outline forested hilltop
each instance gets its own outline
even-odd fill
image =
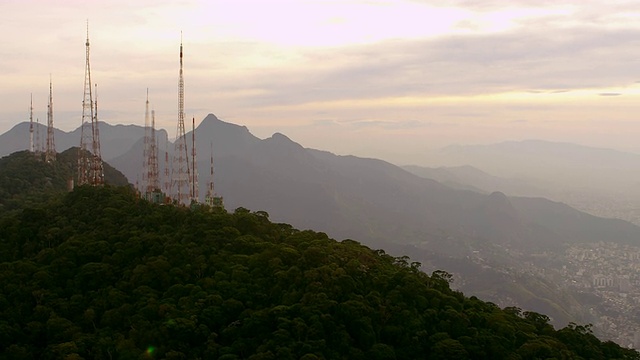
[[[428,276],[406,258],[394,258],[379,250],[372,250],[352,240],[338,242],[321,233],[296,230],[289,225],[270,222],[265,212],[251,212],[241,207],[231,214],[203,206],[191,208],[155,205],[137,198],[129,187],[107,187],[102,188],[80,187],[62,198],[0,215],[0,357],[14,359],[44,358],[49,359],[321,359],[640,359],[639,353],[597,339],[586,326],[573,325],[557,331],[549,325],[547,316],[514,308],[503,309],[450,289],[448,273],[438,272]]]
[[[77,178],[78,147],[74,147],[56,155],[56,161],[50,162],[44,162],[44,153],[36,154],[26,151],[20,151],[4,157],[0,158],[0,212],[11,210],[23,207],[27,204],[38,204],[68,191],[69,181]],[[105,182],[112,185],[125,186],[129,183],[126,177],[108,164],[104,163]]]

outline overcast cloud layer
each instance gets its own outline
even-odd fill
[[[187,118],[201,119],[211,112],[228,121],[244,125],[261,138],[281,131],[303,145],[343,153],[379,157],[399,163],[427,163],[426,150],[454,143],[484,143],[531,138],[564,141],[640,152],[637,144],[640,82],[640,5],[635,1],[508,1],[451,0],[446,7],[435,1],[304,1],[133,1],[41,1],[4,1],[0,3],[0,66],[3,70],[0,91],[0,133],[28,119],[29,97],[33,92],[35,116],[45,123],[49,74],[53,77],[55,126],[68,131],[80,126],[84,70],[84,45],[88,18],[91,44],[92,79],[98,86],[101,119],[110,123],[143,124],[146,87],[159,124],[174,135],[177,116],[178,49],[182,30],[185,54],[185,101]]]

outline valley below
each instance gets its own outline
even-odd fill
[[[524,308],[536,308],[551,314],[551,321],[557,326],[564,326],[569,322],[593,325],[593,330],[599,337],[614,341],[622,346],[636,348],[640,347],[640,333],[637,328],[640,323],[640,313],[637,308],[640,303],[640,247],[600,242],[595,244],[575,245],[558,252],[545,252],[527,255],[516,253],[511,254],[514,262],[507,264],[501,264],[485,259],[480,252],[465,258],[470,264],[455,266],[461,262],[450,259],[446,260],[437,257],[430,265],[450,264],[456,270],[451,270],[454,277],[453,286],[466,293],[495,303],[501,307],[517,306]]]

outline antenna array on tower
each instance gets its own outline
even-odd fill
[[[178,121],[172,161],[170,165],[168,148],[169,140],[167,135],[165,145],[165,159],[163,188],[176,204],[197,203],[199,198],[199,193],[195,131],[195,116],[192,120],[192,156],[190,164],[185,130],[183,58],[183,46],[181,35],[180,50],[180,63],[178,87]],[[97,85],[93,84],[91,79],[89,31],[87,21],[86,58],[82,119],[80,146],[78,153],[78,184],[100,185],[104,184],[104,168],[101,156],[98,116]],[[160,187],[158,156],[158,142],[155,131],[155,111],[151,109],[151,124],[149,117],[149,97],[147,88],[145,115],[144,157],[141,190],[149,200],[156,202],[164,200],[164,195]],[[46,149],[40,138],[40,128],[39,119],[36,119],[35,138],[34,142],[33,97],[31,94],[29,122],[29,150],[40,158],[40,154],[44,152],[46,162],[56,161],[56,154],[54,137],[52,81],[50,77],[47,117]],[[207,186],[206,203],[211,206],[223,207],[222,198],[215,195],[213,181],[213,147],[212,145],[210,178]]]
[[[29,150],[32,154],[33,153],[35,152],[34,141],[34,136],[33,131],[34,133],[33,122],[33,97],[31,93],[30,110],[30,115],[29,119],[30,119],[29,135],[30,141],[29,146]]]
[[[37,118],[36,121],[36,137],[35,150],[35,154],[38,155],[38,159],[40,153],[43,152],[41,140],[40,142],[40,129],[39,118]]]
[[[82,122],[81,129],[81,140],[78,158],[78,185],[90,184],[95,186],[103,184],[104,180],[103,166],[100,151],[99,136],[97,118],[97,100],[94,104],[92,89],[90,66],[90,49],[88,29],[87,23],[86,58]],[[88,150],[90,142],[92,151]]]
[[[93,177],[92,181],[92,185],[102,185],[104,182],[104,173],[103,164],[101,156],[98,117],[97,84],[95,84],[95,91],[94,112],[92,124],[92,132],[93,136],[92,145],[93,153],[91,165],[92,165],[92,173]]]
[[[142,188],[139,190],[144,194],[148,192],[147,185],[149,163],[148,159],[150,148],[150,124],[149,101],[149,92],[147,87],[145,107],[144,134],[143,156],[142,179]]]
[[[210,169],[210,175],[209,180],[207,184],[207,192],[205,196],[205,204],[212,207],[224,208],[223,198],[219,196],[215,193],[214,184],[214,164],[213,149],[213,145],[211,142]]]
[[[50,77],[49,101],[48,105],[47,120],[47,134],[46,143],[45,162],[51,162],[56,160],[56,154],[54,136],[53,113],[52,87],[52,82]]]
[[[195,116],[192,119],[192,175],[193,173],[192,180],[192,192],[191,190],[192,197],[192,202],[198,202],[199,197],[198,182],[198,176],[196,156],[195,128]]]
[[[185,133],[184,116],[184,90],[183,67],[183,47],[181,41],[180,48],[180,66],[178,88],[178,121],[176,135],[176,140],[174,144],[174,149],[172,167],[171,179],[173,194],[173,199],[179,204],[187,204],[188,201],[193,198],[191,182],[187,144]]]
[[[151,115],[151,127],[149,152],[148,163],[148,186],[147,190],[156,192],[160,191],[159,178],[158,159],[157,155],[158,151],[157,146],[157,141],[155,131],[155,112],[156,111],[152,110]]]
[[[151,123],[149,123],[149,105],[148,88],[145,109],[145,127],[144,148],[143,153],[144,157],[143,166],[143,174],[142,191],[144,198],[155,203],[160,203],[164,201],[164,196],[160,188],[158,176],[159,176],[157,151],[157,144],[155,132],[155,111],[151,110]]]
[[[165,142],[165,154],[164,175],[164,189],[166,194],[171,194],[171,183],[169,155],[168,147],[169,145],[168,132],[164,135],[166,135]]]

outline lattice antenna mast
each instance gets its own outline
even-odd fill
[[[151,190],[148,185],[149,173],[149,164],[150,142],[150,127],[149,98],[149,92],[147,87],[145,110],[144,131],[145,133],[144,138],[143,157],[142,180],[142,189],[138,189],[144,194],[150,192]]]
[[[30,118],[29,137],[30,141],[29,146],[29,150],[31,153],[35,153],[34,140],[34,136],[33,115],[33,97],[31,93],[30,110],[30,115],[29,120]]]
[[[151,124],[150,139],[148,160],[148,191],[152,192],[161,190],[160,188],[158,176],[159,176],[157,151],[157,144],[155,130],[155,112],[153,109],[151,112]]]
[[[158,165],[157,150],[155,130],[155,111],[151,110],[151,124],[149,120],[149,103],[148,88],[145,109],[145,128],[144,149],[143,176],[142,191],[149,200],[153,198],[150,194],[157,191],[160,191],[158,176]]]
[[[164,162],[164,190],[168,197],[172,196],[171,195],[171,188],[170,167],[168,146],[169,146],[168,132],[166,132],[165,135],[165,149],[164,153],[165,157]]]
[[[88,21],[87,23],[86,56],[84,87],[83,107],[81,131],[81,139],[78,157],[78,185],[82,185],[90,183],[93,179],[92,168],[92,157],[89,148],[89,144],[93,142],[93,129],[94,111],[90,65],[90,48],[88,28]]]
[[[52,87],[52,81],[50,75],[50,87],[48,108],[47,117],[47,135],[46,144],[45,161],[51,162],[56,160],[56,154],[54,136],[53,113]]]
[[[208,206],[213,207],[220,208],[224,209],[224,205],[223,198],[219,196],[215,193],[214,184],[214,166],[213,149],[213,145],[211,141],[210,147],[211,145],[210,168],[210,175],[209,180],[207,186],[207,193],[205,197],[205,202]]]
[[[93,176],[92,185],[104,185],[104,169],[102,160],[101,156],[99,132],[98,113],[97,88],[97,84],[95,84],[95,90],[94,115],[92,123],[92,132],[93,136],[92,143],[93,152],[92,161],[92,174]]]
[[[193,176],[192,177],[192,202],[198,202],[199,196],[198,174],[197,167],[196,153],[195,130],[195,116],[192,119],[192,168],[191,166]]]
[[[174,148],[172,172],[172,186],[175,192],[174,199],[180,204],[186,204],[193,196],[190,182],[191,178],[189,168],[189,164],[187,144],[184,123],[184,90],[183,67],[183,47],[181,39],[180,50],[180,65],[178,89],[178,119],[176,141],[174,144]]]
[[[39,155],[42,151],[42,145],[40,139],[40,129],[39,118],[37,118],[36,121],[36,139],[35,150],[37,155]]]
[[[213,146],[211,141],[210,145],[211,149],[210,160],[210,175],[209,179],[207,183],[207,192],[205,198],[205,203],[210,206],[214,206],[213,198],[214,200],[214,171],[213,150]]]

